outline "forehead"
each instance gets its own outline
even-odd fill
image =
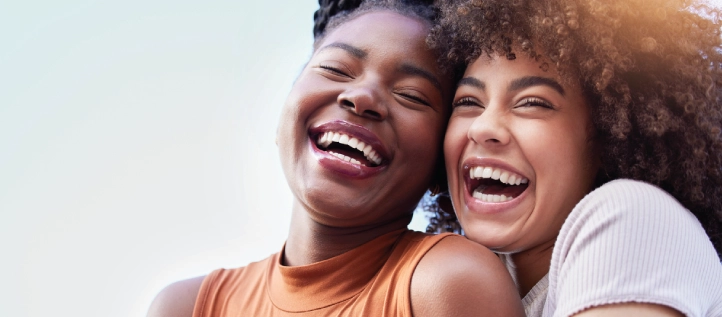
[[[558,74],[554,65],[547,63],[545,66],[543,61],[536,61],[523,54],[517,54],[515,60],[510,60],[503,56],[494,55],[490,56],[482,55],[470,64],[467,68],[465,74],[477,77],[496,77],[500,75],[507,75],[511,77],[526,76],[537,76],[553,78],[559,78]]]
[[[323,40],[319,47],[323,47],[331,43],[347,43],[367,51],[376,51],[376,55],[395,53],[418,55],[426,55],[433,57],[430,50],[426,47],[425,39],[429,32],[429,26],[421,20],[409,17],[390,11],[372,11],[349,20],[332,30]]]

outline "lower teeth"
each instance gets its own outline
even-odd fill
[[[355,159],[339,153],[333,152],[328,152],[332,155],[342,160],[356,164],[361,164],[361,162]]]
[[[498,195],[484,194],[479,191],[474,191],[473,193],[473,197],[482,201],[487,202],[505,202],[513,199],[513,197],[508,197],[504,195]]]

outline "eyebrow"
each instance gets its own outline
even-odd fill
[[[443,94],[442,86],[438,78],[432,73],[426,70],[416,66],[409,64],[403,63],[398,70],[402,73],[409,75],[422,77],[428,80]]]
[[[544,77],[534,76],[527,76],[512,81],[508,90],[512,91],[535,86],[546,86],[555,90],[563,96],[565,95],[565,90],[558,82],[553,79]],[[473,77],[465,77],[460,80],[457,85],[457,88],[461,86],[471,86],[483,90],[486,88],[485,83]]]
[[[463,77],[457,84],[457,88],[461,86],[470,86],[483,90],[485,90],[485,84],[479,80],[475,78],[471,77]]]
[[[565,91],[563,87],[555,80],[550,78],[535,76],[527,76],[512,81],[509,87],[509,91],[517,90],[534,86],[546,86],[551,88],[555,90],[564,97]]]
[[[331,48],[336,48],[341,49],[346,51],[352,55],[360,59],[365,59],[368,54],[364,50],[346,43],[339,42],[335,42],[330,44],[329,44],[319,49],[319,51]]]

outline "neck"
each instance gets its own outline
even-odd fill
[[[322,224],[312,219],[307,211],[295,204],[293,210],[289,235],[285,245],[284,255],[282,260],[284,265],[293,266],[307,265],[325,260],[342,254],[385,234],[401,229],[406,229],[411,218],[411,214],[406,215],[383,223],[356,227],[335,227]]]
[[[518,285],[520,296],[523,298],[549,271],[554,243],[554,239],[532,249],[516,253],[510,255],[512,262],[514,273]]]

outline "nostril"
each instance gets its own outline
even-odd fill
[[[355,107],[354,103],[349,100],[345,99],[344,99],[340,102],[342,106],[351,108],[355,108]]]
[[[366,110],[363,112],[364,116],[366,116],[375,119],[380,119],[382,118],[381,114],[375,111],[371,110]]]

